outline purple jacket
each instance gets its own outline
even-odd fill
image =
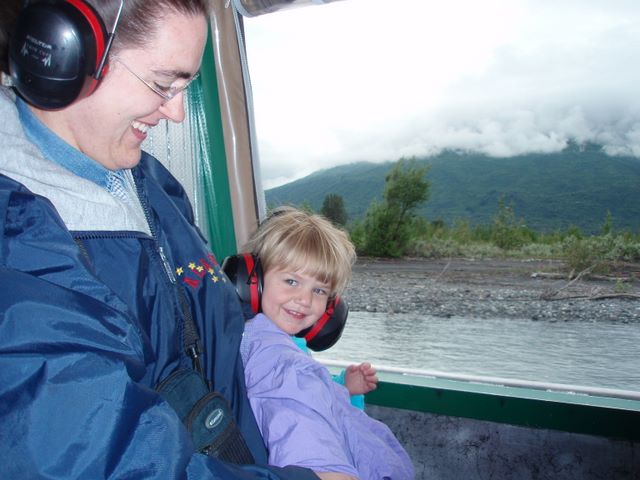
[[[340,472],[364,479],[385,479],[396,480],[413,479],[415,475],[410,458],[386,425],[369,417],[362,411],[351,405],[347,389],[333,381],[328,370],[299,349],[288,335],[272,323],[267,316],[260,314],[246,324],[240,350],[245,367],[245,377],[250,403],[269,452],[269,463],[273,465],[292,465],[303,466],[319,472],[327,471]]]

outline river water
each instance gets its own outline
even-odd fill
[[[445,318],[407,314],[390,314],[359,312],[350,312],[345,330],[339,342],[327,351],[314,353],[317,359],[341,360],[356,363],[368,361],[377,366],[432,370],[456,374],[477,375],[541,382],[640,391],[640,323],[590,322],[554,322],[525,319],[477,319],[457,317]]]

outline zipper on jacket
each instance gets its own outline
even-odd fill
[[[136,189],[137,196],[139,201],[149,228],[154,244],[155,249],[159,256],[164,270],[170,283],[176,285],[176,278],[164,252],[164,250],[158,239],[154,222],[152,220],[152,216],[147,203],[142,193],[142,189],[132,169],[132,175]]]
[[[158,239],[155,225],[152,220],[152,216],[138,180],[132,169],[132,174],[136,188],[136,192],[149,227],[150,232],[154,242],[155,249],[159,256],[168,279],[173,287],[179,309],[182,313],[182,333],[185,352],[192,362],[193,369],[200,375],[207,386],[211,389],[212,385],[211,381],[205,375],[200,359],[202,348],[195,323],[191,314],[187,300],[181,286],[177,283],[176,278],[164,252],[164,250]]]
[[[165,255],[163,247],[158,244],[157,239],[156,242],[158,248],[158,252],[162,262],[165,271],[171,282],[171,283],[175,284],[176,282],[176,278],[170,265]]]

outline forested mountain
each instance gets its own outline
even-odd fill
[[[640,232],[640,159],[635,157],[607,156],[598,145],[579,146],[572,144],[560,153],[546,154],[530,154],[507,158],[495,158],[479,154],[447,151],[432,157],[417,159],[418,163],[431,165],[427,177],[431,185],[431,197],[418,213],[429,220],[441,220],[451,226],[458,220],[467,220],[472,224],[488,224],[496,212],[499,200],[502,196],[513,205],[517,217],[524,219],[527,225],[537,231],[549,231],[576,226],[586,233],[599,233],[609,211],[612,216],[614,229]],[[394,162],[379,164],[362,162],[319,171],[305,178],[266,191],[267,204],[271,207],[283,204],[309,204],[314,210],[319,211],[325,196],[331,192],[342,196],[350,221],[362,218],[371,202],[382,197],[385,176]]]

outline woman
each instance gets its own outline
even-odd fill
[[[266,452],[247,400],[238,350],[244,321],[236,297],[196,227],[184,190],[158,161],[140,150],[148,131],[164,119],[180,123],[184,118],[183,91],[198,72],[207,34],[206,0],[61,0],[29,3],[16,25],[3,25],[3,35],[11,31],[9,69],[18,91],[3,87],[0,93],[0,205],[2,222],[0,284],[0,435],[4,449],[0,461],[0,478],[317,478],[308,469],[240,466],[195,452],[195,439],[184,427],[179,414],[165,399],[167,381],[178,371],[197,373],[225,398],[256,464],[266,464]],[[51,75],[40,84],[37,61],[56,67],[63,48],[51,48],[47,35],[57,24],[58,12],[65,22],[89,22],[98,47],[80,87],[58,86],[59,76]],[[109,33],[113,33],[113,43],[109,51]]]

